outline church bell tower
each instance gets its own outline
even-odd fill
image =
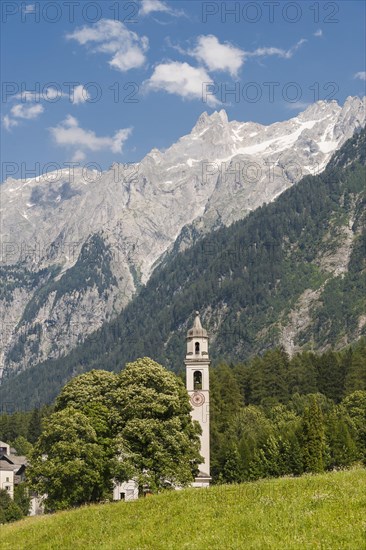
[[[210,474],[210,439],[209,416],[209,367],[210,363],[208,351],[208,338],[207,331],[202,327],[200,319],[199,312],[196,312],[193,327],[187,331],[187,349],[185,362],[186,370],[186,386],[190,399],[191,404],[193,409],[191,413],[192,419],[198,421],[202,429],[202,433],[200,437],[201,443],[201,449],[200,454],[204,458],[204,462],[199,465],[199,473],[192,485],[195,487],[205,487],[209,485],[211,479]]]

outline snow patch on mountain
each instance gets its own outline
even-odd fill
[[[12,267],[33,273],[58,268],[57,274],[39,280],[29,297],[38,292],[42,298],[28,302],[26,322],[20,323],[27,306],[27,300],[22,305],[14,289],[22,289],[21,277],[8,290],[6,299],[0,299],[0,318],[11,309],[12,300],[16,312],[9,322],[11,330],[1,344],[5,368],[16,366],[20,339],[40,325],[40,341],[33,354],[24,350],[23,358],[27,366],[39,361],[47,353],[62,354],[119,312],[127,303],[140,284],[146,283],[153,269],[187,226],[194,228],[194,234],[202,234],[223,224],[228,225],[276,197],[307,174],[316,174],[323,170],[332,155],[356,130],[365,125],[365,98],[348,97],[342,108],[337,102],[319,101],[291,119],[266,126],[250,121],[229,121],[226,112],[202,113],[190,134],[184,136],[164,151],[154,149],[138,163],[127,165],[116,163],[103,174],[94,170],[68,169],[21,181],[9,178],[1,187],[1,231],[2,241],[0,263],[5,275]],[[85,293],[64,289],[62,300],[47,299],[42,295],[74,267],[78,261],[83,245],[94,235],[98,235],[111,253],[109,267],[114,279],[102,290],[85,280]],[[52,328],[52,345],[42,336],[45,306]],[[76,328],[81,318],[80,331]]]

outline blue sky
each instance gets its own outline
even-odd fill
[[[316,99],[335,99],[342,104],[348,95],[365,95],[365,3],[360,1],[316,2],[239,2],[142,0],[138,2],[99,1],[37,1],[17,2],[3,0],[1,6],[2,76],[2,163],[14,162],[14,177],[32,176],[31,171],[47,171],[51,162],[62,167],[65,162],[95,163],[105,170],[115,161],[124,163],[138,161],[154,147],[164,149],[190,131],[202,112],[226,109],[230,120],[251,121],[267,124],[294,116]]]

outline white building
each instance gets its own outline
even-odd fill
[[[193,409],[191,413],[192,419],[198,421],[202,429],[200,453],[204,460],[199,467],[199,473],[192,485],[194,487],[208,487],[211,481],[210,472],[210,464],[209,381],[209,369],[210,363],[208,351],[208,338],[207,331],[202,327],[198,311],[196,313],[193,326],[187,333],[187,347],[185,363],[186,369],[186,386]],[[12,499],[14,495],[14,486],[25,479],[24,474],[27,462],[26,457],[22,457],[12,454],[10,446],[0,440],[0,487],[7,490]],[[134,479],[121,483],[115,482],[113,489],[113,500],[117,501],[121,500],[128,501],[136,500],[138,496],[138,483]],[[35,515],[43,513],[42,502],[46,495],[40,498],[33,494],[31,501],[30,515]]]
[[[7,443],[0,441],[0,488],[7,490],[11,498],[14,499],[14,490],[17,485],[25,480],[25,475],[27,464],[27,457],[16,455],[14,450]],[[31,495],[29,515],[35,515],[42,514],[44,510],[43,503],[44,497],[39,497],[36,495]]]
[[[129,501],[138,499],[138,483],[134,480],[130,480],[122,483],[115,483],[113,490],[113,500],[116,501],[120,500]]]
[[[9,494],[11,498],[14,498],[14,487],[21,482],[24,481],[24,474],[26,463],[26,457],[14,454],[14,450],[7,443],[0,441],[0,489],[5,489]]]
[[[200,437],[201,443],[201,455],[205,460],[199,467],[199,473],[192,486],[197,487],[207,487],[211,481],[210,472],[210,425],[209,396],[209,369],[210,363],[208,351],[208,338],[207,331],[202,327],[198,311],[196,315],[192,328],[187,331],[187,349],[185,362],[186,370],[186,386],[193,409],[191,413],[192,419],[198,421],[202,429],[202,433]]]
[[[208,351],[208,338],[207,331],[202,328],[199,313],[197,312],[192,328],[188,330],[187,337],[187,349],[185,362],[186,370],[186,386],[193,409],[191,413],[192,419],[198,421],[202,429],[202,433],[200,437],[201,445],[200,455],[204,458],[204,462],[199,466],[199,473],[192,485],[194,487],[205,487],[209,486],[211,480],[210,473],[210,450],[209,397],[209,367],[210,363]],[[113,500],[122,500],[129,501],[138,499],[138,483],[132,479],[127,482],[121,483],[115,483],[113,491]]]
[[[5,461],[0,460],[0,489],[6,490],[11,498],[14,499],[14,471],[13,466]]]

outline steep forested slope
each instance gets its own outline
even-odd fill
[[[126,361],[141,356],[149,356],[175,370],[181,368],[184,356],[184,336],[194,311],[198,308],[211,337],[210,353],[213,359],[242,360],[282,343],[286,350],[340,348],[366,334],[365,209],[366,197],[365,163],[366,133],[364,129],[344,145],[320,176],[306,176],[301,182],[281,195],[275,202],[258,209],[243,220],[210,234],[188,250],[166,259],[164,265],[155,271],[148,283],[115,321],[105,325],[82,345],[65,357],[46,362],[6,381],[0,390],[0,399],[15,402],[23,401],[27,405],[52,400],[60,388],[71,376],[95,368],[119,370]]]

